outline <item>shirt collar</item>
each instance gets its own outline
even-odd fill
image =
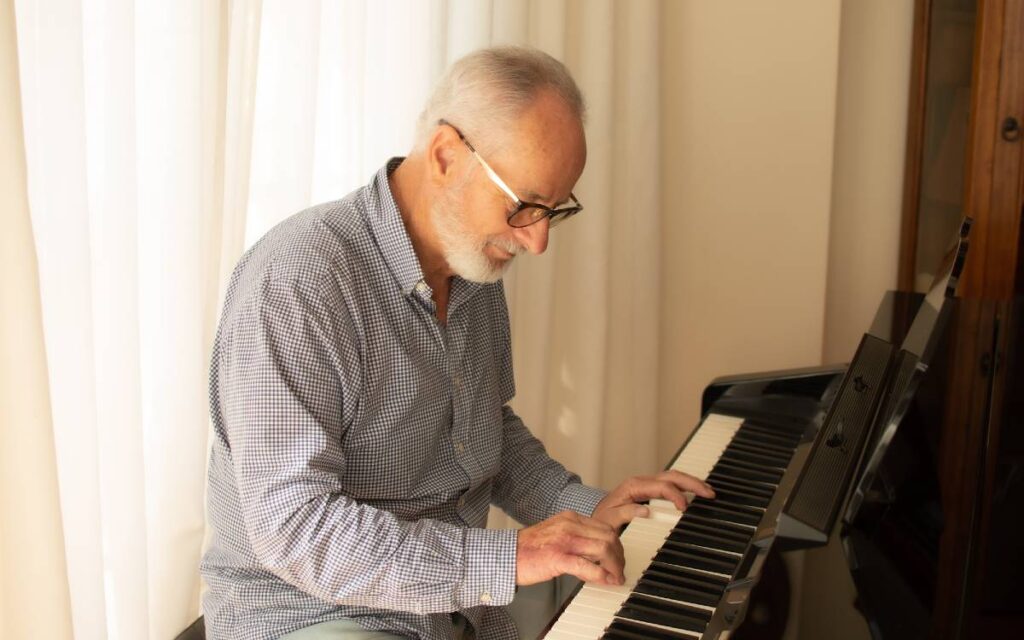
[[[364,191],[366,203],[366,215],[370,230],[387,265],[405,295],[412,293],[416,285],[424,280],[424,275],[390,188],[388,177],[401,163],[405,158],[397,157],[390,159],[376,174]]]
[[[405,295],[419,294],[425,303],[432,304],[420,263],[415,253],[396,202],[390,189],[388,177],[403,161],[404,157],[393,157],[376,174],[364,191],[366,202],[366,214],[370,230],[387,265]],[[448,309],[450,315],[464,302],[486,285],[468,281],[455,275],[452,280],[452,287]]]

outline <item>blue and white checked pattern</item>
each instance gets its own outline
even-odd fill
[[[208,513],[213,538],[200,567],[210,588],[203,601],[210,639],[269,640],[302,627],[336,618],[352,618],[368,629],[427,639],[452,638],[451,612],[460,611],[483,638],[517,638],[516,629],[502,607],[514,596],[516,531],[483,529],[492,501],[523,523],[535,523],[567,508],[589,515],[603,495],[553,461],[507,404],[514,394],[507,308],[501,283],[481,285],[454,278],[446,327],[437,323],[432,297],[388,186],[388,176],[402,160],[393,158],[367,185],[344,199],[302,211],[276,227],[242,257],[231,278],[213,351],[210,381],[211,411],[215,434],[209,469]]]

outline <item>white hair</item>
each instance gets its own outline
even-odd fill
[[[477,50],[456,61],[439,81],[418,120],[414,151],[424,150],[438,122],[443,119],[458,127],[475,144],[483,144],[483,150],[493,146],[506,135],[515,119],[527,108],[541,89],[553,90],[569,107],[582,124],[585,119],[586,108],[582,94],[565,65],[551,56],[537,49],[512,46],[503,46]],[[485,136],[476,136],[485,131],[491,132]]]

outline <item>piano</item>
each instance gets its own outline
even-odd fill
[[[927,295],[888,293],[849,365],[717,378],[705,391],[703,419],[667,466],[707,480],[717,492],[714,500],[688,495],[689,507],[681,513],[669,501],[651,500],[649,517],[635,519],[620,532],[625,555],[625,584],[618,586],[584,584],[570,597],[542,635],[546,640],[634,639],[674,640],[678,639],[725,640],[738,634],[772,551],[815,548],[840,535],[863,546],[862,521],[871,511],[873,487],[899,427],[939,345],[952,307],[953,294],[965,259],[970,218],[966,218]],[[848,560],[855,569],[854,544],[847,544]]]

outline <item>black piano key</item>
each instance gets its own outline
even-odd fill
[[[685,543],[671,540],[666,540],[661,549],[676,551],[693,555],[707,560],[711,560],[721,564],[724,567],[728,567],[728,571],[722,571],[722,573],[731,573],[742,557],[731,553],[707,548],[689,543]]]
[[[773,484],[777,484],[782,480],[785,470],[735,459],[731,458],[727,458],[723,456],[714,467],[717,469],[719,465],[723,465],[722,470],[726,471],[729,469],[742,469],[756,473],[763,474],[764,477],[772,479],[767,480]]]
[[[715,478],[718,484],[713,486],[721,486],[728,491],[737,491],[755,496],[770,501],[775,495],[778,486],[753,480],[749,480],[732,476],[726,476],[721,473],[716,473]],[[708,481],[710,483],[710,475]]]
[[[687,513],[692,513],[719,520],[756,527],[761,519],[761,515],[757,513],[743,511],[722,505],[710,503],[697,503],[696,500],[687,508]]]
[[[716,464],[712,472],[739,480],[744,480],[750,482],[758,482],[772,486],[773,488],[777,487],[783,474],[772,469],[760,469],[751,467],[750,465],[742,464],[732,460],[720,459]]]
[[[699,525],[705,528],[714,531],[719,535],[744,542],[748,542],[751,539],[753,531],[751,527],[731,523],[696,513],[691,513],[688,509],[674,529],[684,531],[691,527]]]
[[[734,448],[728,447],[723,452],[721,458],[730,459],[734,459],[765,468],[772,469],[778,469],[783,471],[787,468],[788,464],[784,462],[780,462],[773,457],[749,452]]]
[[[713,607],[717,604],[718,598],[700,591],[684,587],[667,584],[652,578],[642,578],[635,587],[634,592],[660,597],[666,599],[703,605]]]
[[[733,447],[723,452],[723,458],[727,453],[730,457],[735,458],[767,467],[771,469],[780,469],[784,471],[790,467],[790,458],[782,458],[773,454],[764,454],[754,453]]]
[[[727,447],[720,456],[718,462],[734,462],[758,470],[762,470],[773,473],[783,474],[789,464],[779,465],[760,456],[732,448]]]
[[[746,492],[723,488],[716,488],[714,500],[720,500],[729,503],[746,505],[763,509],[767,507],[770,502],[770,498]]]
[[[767,439],[755,434],[746,434],[738,433],[734,436],[733,441],[749,447],[756,447],[778,455],[791,455],[796,449],[798,443],[792,443]]]
[[[757,473],[760,473],[773,478],[772,482],[778,484],[784,474],[784,469],[773,467],[744,460],[728,452],[724,452],[716,465],[728,465],[734,468],[740,468]]]
[[[759,471],[734,464],[731,462],[721,460],[714,466],[714,471],[736,478],[757,481],[777,485],[781,478],[781,474]],[[713,487],[715,485],[709,482]]]
[[[720,596],[732,578],[702,572],[692,568],[675,564],[662,562],[658,560],[653,560],[645,571],[652,572],[656,571],[660,574],[667,574],[692,584],[711,593],[715,593]]]
[[[731,483],[745,487],[752,491],[760,492],[770,495],[774,495],[778,485],[769,482],[741,477],[731,473],[725,469],[718,469],[716,466],[708,475],[707,481],[713,488],[715,485],[712,480],[713,477],[715,482],[722,482]]]
[[[687,606],[654,598],[640,594],[635,594],[630,596],[616,615],[618,617],[670,627],[703,633],[710,618],[710,612],[702,609]]]
[[[698,602],[707,606],[714,606],[724,593],[726,582],[709,580],[707,574],[702,574],[695,571],[687,571],[668,565],[669,569],[660,564],[651,564],[643,573],[638,584],[647,581],[651,583],[685,590],[701,595],[702,600],[707,600],[711,602]]]
[[[774,432],[781,432],[801,436],[807,431],[807,425],[803,422],[767,422],[754,418],[749,418],[744,420],[744,424],[748,424],[754,427],[760,428]]]
[[[703,523],[696,522],[695,518],[691,518],[690,520],[677,525],[669,535],[684,535],[692,533],[714,539],[726,544],[746,546],[750,541],[752,534],[748,528],[744,527],[744,531],[740,532],[736,532],[725,530],[721,526],[708,526]],[[714,522],[715,525],[720,524],[720,522]]]
[[[767,457],[776,461],[776,463],[787,467],[792,458],[792,452],[782,452],[772,449],[767,449],[733,439],[730,443],[727,448],[732,450],[741,451]]]
[[[666,539],[661,548],[664,549],[671,549],[690,553],[694,553],[702,557],[719,560],[726,562],[731,562],[738,561],[740,556],[736,553],[717,549],[713,549],[692,543],[669,539]]]
[[[696,531],[674,531],[669,534],[668,540],[671,540],[704,546],[710,548],[741,553],[745,551],[747,543],[741,542],[702,532]]]
[[[747,437],[737,433],[732,440],[733,443],[754,448],[759,448],[767,452],[782,456],[791,456],[797,447],[788,445],[782,446],[773,445],[751,438]]]
[[[717,498],[713,499],[701,498],[695,498],[691,504],[704,505],[710,506],[736,513],[753,515],[759,522],[765,511],[763,507],[754,506],[731,501],[725,498]]]
[[[622,640],[671,640],[684,639],[689,640],[694,637],[688,634],[651,627],[628,620],[614,620],[601,639]]]
[[[739,435],[745,439],[763,443],[772,446],[790,449],[795,449],[802,438],[781,433],[767,431],[746,426],[742,426],[737,431],[734,437]]]
[[[689,504],[688,509],[693,506],[708,507],[712,508],[744,515],[749,515],[754,517],[759,521],[761,517],[765,512],[765,508],[733,502],[725,498],[718,498],[710,499],[697,496]]]
[[[745,424],[737,430],[736,435],[742,435],[747,438],[763,441],[775,445],[773,446],[794,447],[801,441],[801,436],[778,432],[762,429]]]
[[[773,496],[775,492],[774,487],[760,483],[743,482],[735,479],[728,479],[721,475],[715,475],[712,471],[712,475],[716,478],[715,483],[711,485],[717,491],[720,487],[727,490],[740,491],[752,495],[758,496],[770,500]],[[707,482],[711,483],[710,475]]]
[[[606,629],[604,634],[600,636],[601,640],[645,640],[648,636],[643,633],[637,633],[619,630],[613,630],[611,626]]]
[[[703,570],[730,576],[738,563],[706,557],[699,553],[687,551],[681,551],[665,547],[662,547],[655,556],[656,561]]]

